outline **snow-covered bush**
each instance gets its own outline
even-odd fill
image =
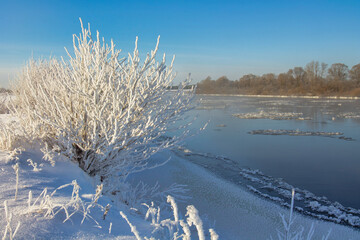
[[[136,38],[134,51],[125,58],[120,58],[120,50],[116,49],[112,40],[109,46],[97,33],[94,39],[91,34],[90,27],[84,28],[81,22],[82,33],[73,37],[74,54],[68,52],[68,60],[63,59],[59,60],[55,59],[35,61],[31,59],[20,75],[13,90],[15,96],[10,106],[12,111],[19,119],[17,134],[29,141],[40,141],[44,147],[46,156],[52,156],[51,150],[69,158],[76,163],[87,173],[104,183],[104,189],[107,193],[112,191],[114,176],[123,182],[130,173],[142,170],[153,166],[147,160],[153,154],[161,150],[172,146],[186,135],[188,123],[180,126],[173,124],[178,120],[183,119],[182,114],[190,108],[194,90],[184,90],[189,80],[182,82],[176,91],[169,91],[175,76],[173,72],[173,59],[169,67],[165,64],[165,54],[161,61],[157,62],[156,55],[158,51],[159,38],[154,50],[147,54],[145,60],[141,63]],[[169,135],[165,136],[170,130],[178,133]]]

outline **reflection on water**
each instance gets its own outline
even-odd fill
[[[336,201],[345,206],[360,209],[360,100],[313,99],[291,98],[272,98],[229,96],[215,96],[197,95],[199,106],[188,114],[199,116],[193,128],[198,128],[210,119],[207,129],[186,141],[185,146],[193,151],[225,156],[244,168],[259,169],[262,173],[275,178],[282,178],[286,182],[296,187],[308,190],[318,196],[325,196],[332,202]],[[273,118],[240,118],[235,115],[262,113],[273,113],[279,113],[279,117],[291,113],[300,114],[303,119],[287,118],[277,120]],[[248,133],[257,130],[271,130],[275,132],[286,131],[291,133],[300,132],[309,134],[295,134],[261,135]],[[344,137],[353,141],[346,141],[340,138],[322,137],[312,133],[320,133],[342,133]],[[212,167],[212,171],[221,171],[221,164],[216,163],[217,168]]]

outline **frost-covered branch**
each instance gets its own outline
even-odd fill
[[[291,200],[290,210],[289,214],[289,218],[290,219],[286,220],[284,215],[280,214],[281,220],[282,218],[282,223],[284,228],[284,232],[282,232],[278,230],[277,233],[278,240],[311,240],[315,231],[314,226],[314,224],[312,224],[306,236],[304,236],[304,229],[301,225],[296,231],[291,228],[294,223],[295,218],[293,216],[294,203],[295,195],[295,191],[296,190],[292,189]],[[326,240],[330,237],[331,230],[330,230],[327,235],[322,237],[322,240]],[[271,240],[274,238],[270,237]]]
[[[32,159],[28,159],[27,161],[29,164],[29,165],[33,167],[33,171],[36,172],[38,172],[42,170],[43,169],[39,168],[38,169],[38,164],[32,161]],[[42,164],[39,165],[41,167],[44,165]]]
[[[130,227],[131,228],[131,232],[133,233],[137,240],[142,240],[142,239],[139,234],[139,233],[134,225],[132,225],[125,214],[121,211],[120,210],[120,214],[125,220]]]
[[[151,205],[146,204],[142,204],[147,207],[147,211],[145,215],[145,221],[151,217],[151,224],[153,227],[152,235],[150,239],[167,239],[176,240],[180,239],[185,240],[191,240],[191,232],[190,228],[194,225],[198,234],[199,240],[205,240],[205,235],[203,227],[203,223],[196,208],[193,205],[187,206],[186,220],[181,219],[179,215],[179,211],[176,203],[174,198],[170,194],[167,198],[167,201],[171,206],[173,213],[174,220],[168,218],[160,221],[160,208],[155,206],[152,201]],[[209,229],[210,239],[213,240],[217,240],[219,237],[214,229]]]
[[[46,218],[53,219],[59,212],[64,211],[66,218],[62,221],[64,222],[68,221],[74,215],[78,213],[83,215],[83,220],[82,218],[81,225],[85,219],[89,219],[93,221],[97,226],[99,226],[98,222],[90,216],[90,209],[97,206],[103,209],[103,207],[97,204],[97,202],[101,194],[102,186],[98,186],[94,195],[91,202],[84,202],[81,198],[79,193],[80,187],[75,179],[72,183],[66,184],[59,187],[50,193],[48,193],[48,189],[46,187],[34,201],[33,196],[31,191],[29,192],[28,203],[28,209],[25,214],[40,214]],[[60,202],[55,200],[54,196],[58,191],[68,187],[73,187],[71,198],[64,202]]]
[[[192,205],[188,205],[190,206],[187,206],[187,211],[186,215],[187,217],[188,215],[187,222],[189,226],[195,225],[196,228],[198,233],[199,240],[205,240],[205,237],[203,227],[203,223],[200,217],[199,216],[197,209]]]
[[[5,200],[4,203],[5,216],[6,226],[4,232],[4,234],[2,240],[5,240],[8,235],[10,240],[14,239],[14,238],[20,227],[20,220],[18,223],[14,231],[13,230],[11,225],[12,219],[12,213],[10,213],[7,204],[7,200]]]
[[[12,166],[15,172],[16,176],[16,184],[15,189],[16,187],[15,194],[15,200],[16,202],[18,193],[19,181],[19,163],[17,162],[16,164]]]

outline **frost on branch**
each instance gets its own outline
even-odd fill
[[[314,223],[313,222],[307,234],[306,235],[305,230],[303,226],[301,226],[297,229],[294,230],[293,228],[295,218],[293,215],[294,206],[295,194],[295,190],[293,189],[292,188],[291,201],[289,218],[287,221],[283,214],[280,214],[280,218],[281,217],[284,230],[282,231],[277,230],[277,234],[278,240],[309,240],[313,239],[313,236],[315,231],[314,227]],[[329,237],[331,232],[331,228],[326,236],[322,236],[322,240],[327,240]],[[270,239],[273,240],[272,236],[270,236]]]
[[[31,59],[20,75],[14,89],[15,98],[10,104],[10,110],[20,121],[20,133],[29,140],[39,140],[47,150],[46,158],[52,161],[51,151],[58,152],[74,161],[86,172],[102,181],[107,192],[111,191],[110,180],[116,177],[123,182],[130,173],[145,169],[150,167],[147,160],[153,154],[163,149],[170,147],[183,138],[187,131],[188,123],[180,126],[173,123],[183,118],[182,114],[190,108],[195,89],[188,91],[184,89],[189,80],[184,81],[176,91],[169,91],[175,76],[173,72],[173,59],[169,67],[165,65],[165,54],[159,63],[156,57],[158,50],[159,38],[154,50],[148,53],[144,61],[140,60],[136,38],[134,51],[125,58],[120,58],[120,51],[116,49],[112,40],[108,45],[97,33],[94,39],[89,28],[84,28],[82,24],[82,33],[73,37],[74,53],[68,52],[68,60],[62,58],[61,61],[56,59],[35,61]],[[170,131],[178,133],[173,135]],[[166,133],[170,137],[164,137]]]
[[[12,166],[15,172],[16,176],[16,184],[15,189],[16,187],[15,194],[15,200],[16,202],[18,193],[19,181],[19,163],[17,162],[16,164]]]
[[[178,207],[173,196],[167,196],[167,201],[171,206],[173,214],[174,220],[167,218],[163,220],[160,220],[160,207],[155,207],[153,201],[150,205],[143,203],[144,206],[147,207],[147,211],[145,215],[145,220],[148,220],[151,216],[151,226],[154,228],[151,234],[151,237],[146,237],[142,238],[136,228],[129,220],[126,215],[122,211],[120,213],[130,227],[137,240],[159,239],[182,240],[191,240],[191,228],[194,224],[199,240],[205,240],[205,234],[202,221],[199,215],[198,211],[193,205],[187,206],[186,220],[182,219],[179,214]],[[214,229],[209,229],[209,236],[208,234],[210,240],[218,240],[219,238],[218,234],[216,233]]]
[[[7,205],[7,200],[4,201],[5,219],[2,220],[6,222],[6,228],[5,226],[4,234],[2,240],[5,240],[8,235],[10,240],[14,239],[15,236],[19,229],[21,223],[19,221],[16,227],[13,232],[12,225],[12,213],[9,212],[9,209]]]
[[[25,214],[29,214],[40,215],[48,219],[52,219],[60,212],[64,212],[65,216],[64,222],[70,220],[72,216],[76,214],[80,214],[83,216],[81,224],[87,219],[92,220],[98,228],[99,224],[90,214],[92,208],[97,207],[102,210],[106,209],[97,203],[98,200],[101,195],[102,185],[98,185],[95,193],[91,201],[92,202],[86,202],[81,198],[79,193],[80,187],[75,179],[72,183],[66,184],[59,187],[50,193],[46,187],[34,201],[33,196],[31,191],[29,191],[28,204],[28,208]],[[57,192],[69,187],[72,187],[72,193],[70,198],[63,199],[63,202],[54,196]]]

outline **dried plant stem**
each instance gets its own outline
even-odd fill
[[[7,201],[5,200],[4,202],[5,218],[7,224],[6,226],[2,240],[5,240],[8,235],[10,240],[13,240],[20,227],[21,224],[20,221],[18,223],[14,231],[12,229],[11,225],[12,217],[12,213],[9,213],[9,210],[7,205]]]
[[[15,188],[16,186],[15,196],[15,200],[16,202],[18,193],[19,179],[19,163],[17,162],[14,166],[13,164],[13,168],[15,172],[16,176],[16,184]]]
[[[125,214],[121,211],[120,210],[120,215],[125,219],[127,223],[130,227],[131,228],[131,232],[133,233],[137,240],[142,240],[142,239],[139,234],[139,233],[134,225],[132,225]]]

